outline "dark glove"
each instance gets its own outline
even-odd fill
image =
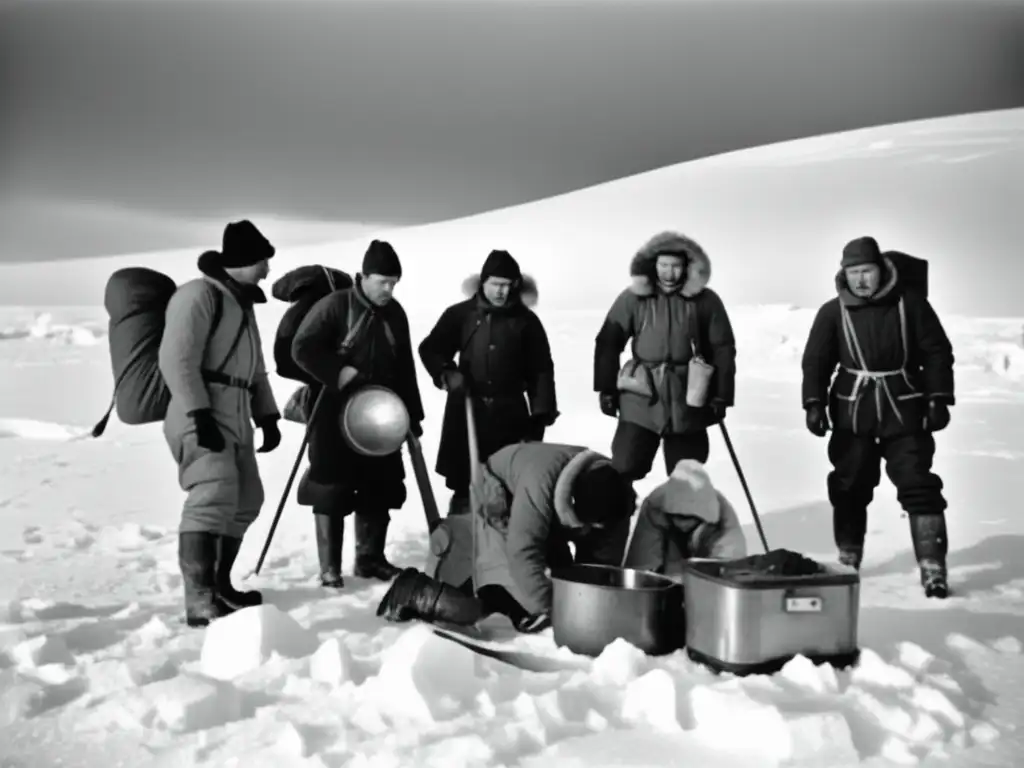
[[[414,422],[410,422],[410,431],[412,435],[418,439],[422,437],[423,431],[421,423],[417,421],[412,421]]]
[[[211,409],[199,409],[190,414],[194,422],[196,438],[198,445],[214,453],[222,452],[226,448],[226,443]]]
[[[535,633],[543,630],[550,626],[550,616],[546,613],[539,613],[541,614],[526,615],[516,623],[516,629],[522,633]]]
[[[814,435],[818,437],[825,437],[830,427],[826,411],[824,407],[818,403],[812,403],[806,406],[806,425],[808,430]]]
[[[943,401],[931,400],[929,403],[926,415],[924,421],[924,430],[931,432],[936,432],[941,431],[949,425],[951,416],[948,406]]]
[[[618,393],[601,393],[599,397],[600,408],[602,413],[606,415],[614,418],[618,416],[619,398]]]
[[[712,417],[712,424],[716,424],[721,422],[724,420],[728,406],[725,401],[718,399],[713,399],[709,405],[709,407]]]
[[[444,369],[438,378],[440,388],[450,393],[461,393],[465,388],[465,378],[461,371],[454,369]]]
[[[263,433],[263,441],[261,447],[256,451],[259,453],[269,453],[279,446],[281,441],[281,433],[278,424],[278,416],[274,416],[266,417],[257,422],[257,427],[261,429]]]

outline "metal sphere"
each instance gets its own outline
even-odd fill
[[[400,397],[391,390],[381,386],[369,385],[358,390],[348,399],[341,416],[340,423],[342,434],[347,444],[359,454],[376,457],[389,455],[400,449],[409,435],[410,421],[408,412]]]

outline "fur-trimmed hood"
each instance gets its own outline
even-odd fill
[[[695,296],[707,287],[711,274],[711,264],[709,256],[695,240],[675,231],[664,231],[650,238],[637,252],[633,257],[630,264],[630,274],[632,278],[631,290],[639,296],[653,296],[657,283],[655,264],[659,255],[673,254],[683,256],[686,260],[687,267],[686,278],[680,292],[688,298]]]
[[[871,303],[883,303],[897,295],[897,290],[900,283],[900,278],[898,270],[892,259],[887,256],[883,256],[883,262],[880,288],[874,295],[868,298],[862,298],[855,295],[849,288],[844,268],[840,268],[835,277],[836,290],[842,304],[846,306],[859,306]]]
[[[539,292],[536,280],[532,276],[524,274],[517,289],[512,290],[509,305],[514,304],[514,299],[518,298],[523,305],[529,308],[535,307],[539,299]],[[481,286],[480,273],[474,273],[466,278],[462,284],[462,292],[467,299],[479,294]]]
[[[570,529],[583,527],[584,523],[576,513],[573,495],[573,488],[576,481],[584,472],[601,463],[609,463],[610,459],[595,451],[586,449],[572,457],[560,473],[556,481],[552,499],[555,512],[561,524]]]

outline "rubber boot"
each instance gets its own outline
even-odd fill
[[[944,599],[949,596],[948,573],[946,559],[948,548],[948,540],[944,513],[937,514],[908,514],[914,550],[919,567],[921,582],[926,598]]]
[[[400,571],[378,606],[377,614],[392,622],[399,622],[417,619],[428,622],[444,622],[467,627],[477,622],[483,615],[482,605],[478,599],[413,568],[408,568]]]
[[[855,508],[833,507],[833,527],[834,539],[838,552],[838,561],[842,565],[859,570],[862,564],[867,525],[867,510],[863,508]]]
[[[320,572],[320,579],[321,585],[327,588],[341,589],[345,586],[341,571],[342,550],[344,529],[344,517],[335,513],[318,513],[314,510],[314,517],[316,528],[316,538]]]
[[[182,574],[185,603],[185,616],[186,624],[191,627],[203,627],[215,620],[233,612],[233,608],[218,598],[217,590],[218,534],[206,532],[179,532],[179,566]]]
[[[239,591],[234,588],[231,581],[231,573],[240,549],[242,539],[224,536],[219,536],[218,541],[218,553],[216,575],[216,588],[218,596],[222,601],[231,607],[237,609],[259,605],[263,602],[261,592],[254,590]]]
[[[380,511],[356,512],[355,528],[356,536],[356,559],[354,572],[357,577],[377,579],[383,581],[390,581],[403,571],[389,562],[384,553],[388,528],[391,516],[387,510]]]

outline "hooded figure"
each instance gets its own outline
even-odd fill
[[[191,626],[203,626],[235,609],[261,603],[261,594],[255,591],[240,592],[231,586],[231,572],[247,529],[258,516],[265,498],[256,457],[253,423],[264,432],[260,452],[269,452],[280,444],[279,414],[267,376],[254,306],[267,301],[258,283],[269,274],[268,262],[276,250],[251,222],[244,220],[226,225],[221,252],[209,251],[199,257],[198,267],[203,276],[180,285],[168,304],[158,360],[160,372],[172,396],[163,425],[164,437],[177,463],[180,487],[187,493],[179,529],[179,560],[185,593],[186,621]],[[211,334],[218,301],[220,305],[220,320]]]
[[[895,253],[883,254],[874,238],[862,236],[845,245],[835,281],[837,296],[822,305],[813,321],[804,350],[802,396],[809,432],[823,438],[832,427],[827,452],[833,467],[827,478],[828,495],[833,508],[833,529],[841,563],[860,568],[867,525],[867,509],[881,478],[881,461],[885,459],[887,473],[896,488],[898,500],[909,517],[911,533],[925,594],[940,598],[947,595],[945,503],[942,479],[931,471],[936,446],[933,434],[949,425],[949,407],[955,404],[952,345],[925,294],[910,283],[911,266],[925,263],[904,256],[898,269]]]
[[[695,240],[674,232],[663,232],[650,239],[633,257],[630,270],[634,283],[615,299],[595,340],[594,383],[602,412],[619,420],[612,444],[612,458],[618,470],[635,482],[649,474],[659,447],[663,447],[666,475],[684,458],[705,462],[709,454],[707,427],[721,421],[734,400],[736,348],[730,320],[720,296],[707,287],[711,271],[710,258]],[[705,404],[688,406],[686,397],[692,359],[700,357],[713,367]],[[620,369],[620,355],[631,340],[631,359]]]
[[[676,577],[681,575],[686,561],[691,558],[737,559],[747,556],[746,541],[734,508],[721,492],[715,489],[704,466],[695,460],[687,459],[679,462],[666,482],[657,487],[643,502],[624,563],[624,567],[650,571]]]
[[[525,440],[542,440],[547,427],[554,423],[558,415],[553,363],[547,334],[539,317],[529,308],[538,297],[535,283],[522,275],[518,262],[505,250],[493,250],[486,259],[479,275],[467,279],[462,287],[469,298],[447,308],[419,347],[420,359],[435,385],[447,393],[436,471],[446,479],[447,487],[454,492],[449,510],[456,513],[468,510],[469,459],[464,397],[469,393],[473,400],[481,461],[502,447]]]
[[[459,521],[476,527],[476,552],[472,551],[474,536],[456,533],[449,557],[466,562],[466,569],[447,568],[446,586],[413,570],[399,578],[377,612],[395,621],[414,617],[468,624],[481,616],[496,612],[506,614],[520,631],[537,631],[548,626],[553,587],[547,571],[566,565],[588,563],[618,566],[622,561],[636,500],[630,482],[615,470],[608,458],[582,447],[548,443],[531,442],[503,447],[485,462],[480,493],[483,508]],[[467,597],[474,582],[478,598]],[[575,558],[568,547],[574,543]]]
[[[388,242],[373,240],[365,253],[361,271],[352,287],[330,293],[311,307],[295,333],[291,350],[294,361],[323,391],[321,406],[310,426],[309,469],[298,491],[313,506],[322,584],[339,589],[344,584],[340,571],[345,516],[355,513],[356,551],[355,576],[389,580],[400,571],[385,558],[386,538],[392,510],[400,509],[406,501],[405,470],[400,450],[383,457],[365,456],[352,450],[341,435],[340,417],[350,396],[364,385],[380,385],[392,390],[401,398],[409,414],[411,432],[420,436],[424,416],[417,383],[407,315],[392,294],[403,273],[398,255]]]

